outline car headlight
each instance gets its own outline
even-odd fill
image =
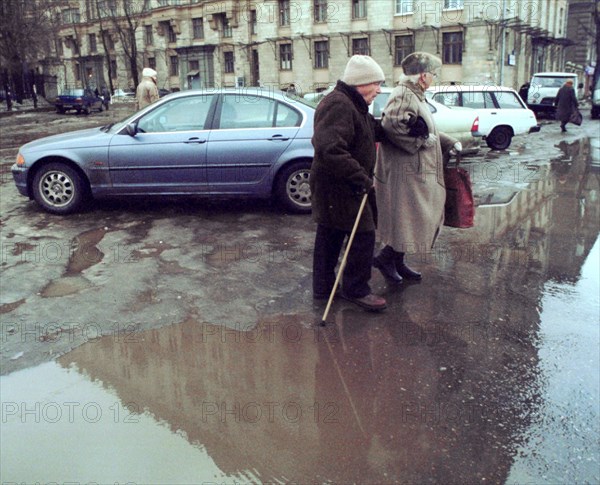
[[[20,153],[18,153],[16,160],[16,165],[21,167],[25,165],[25,160],[22,154]]]

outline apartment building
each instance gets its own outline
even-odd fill
[[[106,85],[114,88],[133,88],[143,67],[150,66],[158,72],[159,87],[174,90],[204,87],[264,85],[284,89],[292,87],[303,92],[323,89],[339,78],[349,57],[354,54],[370,54],[384,69],[387,85],[394,85],[401,73],[400,62],[410,52],[422,50],[437,54],[444,62],[440,82],[473,83],[496,83],[517,88],[536,71],[564,70],[564,48],[572,43],[567,37],[568,0],[264,0],[72,0],[62,3],[59,27],[51,55],[39,63],[45,75],[54,79],[58,88],[72,84]]]

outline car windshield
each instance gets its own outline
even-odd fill
[[[65,89],[61,94],[61,95],[66,96],[83,96],[84,92],[84,90],[82,89],[76,89],[70,88],[72,89]]]
[[[532,79],[532,84],[537,85],[541,87],[552,88],[560,88],[569,77],[534,76],[533,81]]]

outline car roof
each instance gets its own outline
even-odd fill
[[[539,72],[533,74],[533,77],[543,76],[562,77],[570,77],[578,75],[576,74],[578,73],[560,72]]]
[[[427,91],[434,92],[442,92],[475,91],[515,91],[513,88],[491,84],[483,85],[476,85],[458,84],[453,85],[438,85],[429,87]]]
[[[284,99],[294,100],[300,98],[299,96],[289,94],[283,91],[274,88],[250,87],[218,87],[214,88],[210,88],[185,90],[173,92],[168,95],[170,99],[178,97],[183,97],[193,95],[227,94],[236,94],[242,96],[246,94],[250,95],[273,96],[279,99]]]

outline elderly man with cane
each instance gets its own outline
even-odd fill
[[[373,178],[376,156],[376,142],[384,136],[380,125],[368,111],[368,107],[380,92],[380,88],[385,76],[380,66],[369,56],[355,55],[348,62],[343,75],[332,92],[321,101],[315,112],[313,144],[315,151],[310,180],[313,218],[318,223],[315,240],[313,266],[313,295],[315,299],[329,299],[328,309],[339,280],[335,275],[335,270],[345,238],[350,238],[340,271],[343,271],[341,296],[350,301],[370,311],[380,311],[386,308],[386,300],[372,293],[369,284],[375,240],[376,216],[376,207],[373,189]]]

